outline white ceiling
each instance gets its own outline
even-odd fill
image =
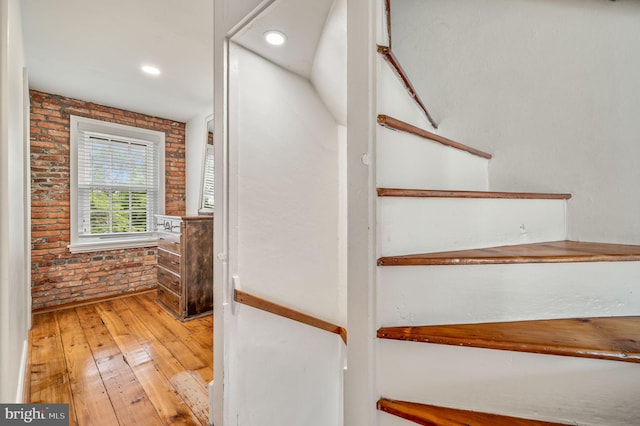
[[[213,110],[213,0],[21,0],[26,60],[31,88],[100,104],[184,122]],[[318,42],[333,0],[276,0],[261,15],[238,33],[233,39],[245,47],[294,72],[309,79]],[[286,46],[274,47],[264,43],[263,34],[270,29],[279,29],[287,34],[288,40]],[[148,76],[139,69],[146,64],[154,65],[161,70],[160,76]]]
[[[317,47],[329,12],[334,0],[277,0],[265,10],[265,11],[234,35],[233,40],[244,47],[285,68],[308,79],[310,78]],[[264,33],[270,30],[277,30],[283,32],[287,37],[286,44],[281,46],[272,46],[267,44],[264,39]]]
[[[21,0],[26,60],[31,88],[51,93],[184,122],[199,114],[211,112],[213,103],[213,0]],[[141,73],[140,66],[151,63],[161,69],[161,75],[154,77]]]

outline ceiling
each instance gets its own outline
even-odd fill
[[[310,1],[292,0],[277,0],[263,12],[234,35],[233,41],[275,63],[287,69],[308,79],[310,78],[317,47],[329,12],[334,0],[314,0]],[[277,30],[284,33],[287,38],[286,44],[279,46],[272,46],[267,44],[264,39],[264,34],[270,30]]]
[[[184,122],[198,115],[213,111],[213,0],[107,0],[21,0],[26,62],[29,75],[30,88],[114,107]],[[145,75],[140,68],[146,64],[153,64],[162,71],[158,76]]]
[[[30,88],[73,98],[183,122],[213,110],[213,0],[22,0],[23,29]],[[272,5],[236,34],[233,41],[294,72],[309,79],[318,42],[333,0],[275,0]],[[263,39],[264,31],[277,29],[287,33],[287,44],[279,47],[268,46]],[[142,65],[154,65],[162,71],[159,76],[149,76],[141,71]]]

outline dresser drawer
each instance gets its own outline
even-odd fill
[[[158,232],[158,247],[170,251],[177,253],[180,253],[181,245],[181,235],[176,233]]]
[[[172,292],[159,285],[157,295],[158,301],[167,308],[178,316],[182,315],[181,314],[180,309],[180,298]]]
[[[157,266],[157,275],[158,283],[179,294],[181,293],[181,281],[180,276],[176,274],[161,266]]]
[[[158,259],[158,265],[162,266],[170,270],[179,274],[180,272],[180,260],[181,260],[180,256],[169,251],[159,248],[157,252]]]

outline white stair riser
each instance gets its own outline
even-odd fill
[[[498,199],[378,197],[378,231],[381,256],[399,255],[424,252],[443,251],[540,242],[566,239],[565,200]]]
[[[445,266],[394,266],[378,267],[378,326],[425,325],[529,320],[541,319],[636,315],[640,312],[640,262],[594,262],[586,263]]]
[[[582,425],[596,425],[619,426],[636,424],[640,416],[640,404],[636,403],[640,387],[640,364],[601,360],[430,344],[378,339],[379,393],[382,397],[477,411],[498,413],[519,417],[561,422],[576,422]],[[387,426],[394,423],[380,423]]]
[[[420,189],[424,188],[450,190],[473,190],[482,191],[488,189],[488,160],[457,149],[452,148],[405,132],[395,131],[379,126],[377,134],[377,187]]]
[[[417,105],[403,84],[390,65],[379,54],[378,59],[378,72],[379,72],[377,97],[378,103],[378,113],[390,116],[412,124],[429,131],[435,131],[427,119],[423,111]]]

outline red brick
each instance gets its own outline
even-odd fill
[[[32,247],[32,284],[33,308],[39,308],[115,294],[142,288],[152,288],[157,285],[155,248],[137,249],[71,254],[66,246],[70,243],[69,146],[69,115],[75,115],[129,125],[135,124],[143,128],[166,132],[166,210],[168,214],[183,215],[185,207],[184,199],[185,181],[184,141],[185,125],[181,123],[33,90],[30,92],[31,102],[31,113]]]

